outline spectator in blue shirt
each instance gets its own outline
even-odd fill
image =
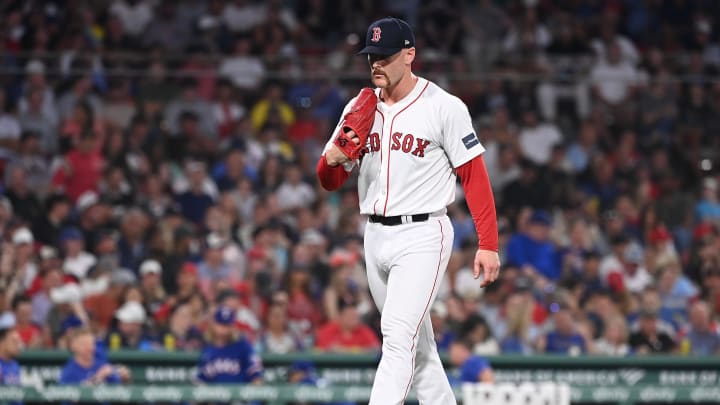
[[[20,378],[21,374],[19,364],[15,359],[20,353],[22,346],[22,342],[19,334],[15,328],[15,319],[13,313],[7,312],[0,315],[0,386],[19,386],[21,383]],[[10,402],[11,405],[21,404],[19,402]]]
[[[718,196],[718,187],[717,180],[711,177],[707,177],[703,182],[702,199],[696,203],[695,210],[696,216],[699,222],[707,221],[710,222],[720,220],[720,200]]]
[[[104,383],[116,384],[130,381],[130,372],[126,367],[109,364],[105,358],[101,356],[96,356],[96,343],[93,335],[88,329],[78,329],[73,332],[70,341],[70,347],[73,357],[66,363],[61,372],[59,383],[62,384],[106,384]]]
[[[712,356],[720,354],[720,335],[716,325],[713,325],[711,318],[711,310],[707,303],[703,301],[697,301],[691,307],[689,313],[690,328],[685,337],[682,347],[688,346],[689,353],[696,356]]]
[[[558,280],[561,275],[561,268],[556,250],[549,238],[549,233],[552,220],[549,214],[543,211],[535,211],[531,217],[526,232],[514,234],[508,243],[507,250],[507,261],[523,269],[527,276],[534,278],[540,277],[552,281]]]
[[[540,342],[541,347],[545,352],[553,354],[560,354],[575,355],[587,353],[587,347],[584,337],[577,331],[574,320],[568,308],[560,307],[553,316],[554,330],[550,331]]]
[[[451,385],[457,385],[465,383],[490,383],[494,382],[494,375],[490,363],[484,358],[478,355],[472,354],[472,343],[464,339],[459,339],[454,341],[450,345],[449,354],[450,364],[458,369],[457,373],[449,376]]]
[[[209,341],[202,350],[198,366],[198,380],[205,383],[249,383],[260,384],[262,380],[262,364],[260,358],[255,352],[251,343],[246,338],[238,338],[234,326],[236,314],[230,307],[220,307],[215,312],[211,326]]]

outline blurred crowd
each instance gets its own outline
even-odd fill
[[[316,182],[314,167],[346,101],[368,82],[367,61],[354,55],[370,21],[390,14],[406,18],[416,30],[418,57],[414,70],[462,98],[469,107],[482,143],[500,218],[501,279],[482,291],[470,268],[477,243],[473,223],[461,195],[449,209],[456,237],[448,272],[431,315],[441,351],[462,340],[476,354],[543,353],[623,355],[655,353],[720,354],[720,203],[718,189],[720,155],[719,2],[662,0],[508,1],[446,1],[210,0],[205,2],[157,0],[71,1],[5,1],[0,8],[0,164],[2,187],[0,202],[0,313],[11,317],[25,348],[67,348],[69,335],[87,339],[86,328],[110,350],[201,350],[219,307],[232,310],[234,327],[261,353],[286,353],[304,350],[375,352],[380,349],[378,314],[368,293],[363,266],[362,236],[364,228],[353,179],[339,192],[327,193]]]

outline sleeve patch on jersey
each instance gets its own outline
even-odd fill
[[[462,138],[463,143],[468,150],[475,146],[479,144],[480,142],[475,133],[471,133]]]

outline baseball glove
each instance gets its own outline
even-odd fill
[[[355,160],[361,155],[361,151],[365,148],[368,136],[374,122],[377,103],[377,97],[372,89],[366,87],[361,90],[350,110],[343,118],[339,134],[335,137],[334,144],[351,160]],[[353,131],[359,139],[359,144],[356,144],[348,134],[349,131]]]

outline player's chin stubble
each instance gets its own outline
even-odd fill
[[[390,87],[390,82],[389,78],[386,74],[382,73],[371,73],[371,80],[375,86],[379,87],[380,88],[385,88]],[[378,78],[376,74],[380,75]]]

